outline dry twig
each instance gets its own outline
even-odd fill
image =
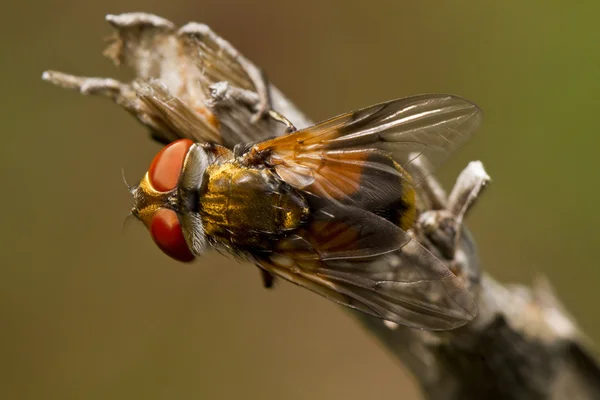
[[[542,278],[530,288],[519,285],[502,285],[483,272],[477,256],[474,240],[463,224],[465,215],[477,201],[490,180],[481,162],[471,162],[460,175],[453,190],[447,195],[432,175],[422,185],[420,204],[421,215],[412,233],[452,269],[478,297],[479,316],[468,325],[449,332],[428,332],[402,327],[356,312],[357,319],[393,354],[410,368],[421,384],[425,397],[437,399],[600,399],[600,369],[586,348],[584,337],[573,320],[564,309],[546,281]],[[173,115],[163,116],[137,96],[143,80],[158,80],[157,90],[162,90],[175,102],[180,102],[197,120],[197,126],[216,141],[231,146],[248,138],[247,133],[257,133],[265,137],[282,133],[282,127],[267,118],[248,123],[264,105],[264,91],[257,68],[205,25],[190,23],[177,30],[171,22],[150,14],[132,13],[106,17],[117,31],[105,54],[119,64],[125,64],[135,71],[138,80],[125,84],[112,79],[80,77],[49,71],[42,78],[60,86],[110,98],[147,126],[155,140],[166,142],[179,138],[178,132],[186,127],[174,126]],[[273,107],[301,129],[311,123],[276,87],[269,87]]]

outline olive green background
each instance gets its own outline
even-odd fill
[[[129,77],[101,55],[104,37],[112,32],[103,15],[131,11],[153,12],[180,24],[190,21],[206,22],[269,73],[270,78],[315,121],[388,99],[425,92],[446,92],[462,95],[485,109],[484,129],[439,172],[448,187],[469,160],[482,159],[494,182],[467,221],[476,237],[486,270],[504,282],[528,282],[540,273],[548,276],[566,305],[592,339],[600,340],[599,237],[600,57],[599,3],[595,1],[355,1],[220,1],[216,0],[172,1],[23,1],[1,5],[0,201],[2,213],[0,236],[0,395],[4,399],[310,399],[420,398],[411,375],[347,314],[322,298],[283,282],[270,293],[262,288],[256,268],[211,253],[193,265],[179,265],[160,253],[139,222],[121,229],[131,201],[119,174],[123,167],[130,182],[140,178],[159,147],[148,139],[142,126],[108,100],[81,96],[40,81],[44,68],[86,75]]]

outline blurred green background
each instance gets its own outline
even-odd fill
[[[480,105],[485,111],[484,129],[439,172],[448,187],[469,160],[482,159],[494,182],[467,221],[475,234],[486,270],[504,282],[527,282],[540,273],[548,276],[569,309],[592,339],[600,340],[598,317],[600,269],[597,262],[600,190],[598,177],[600,136],[600,4],[596,1],[493,2],[401,1],[268,1],[178,0],[22,1],[3,5],[0,16],[2,71],[0,172],[2,217],[0,264],[0,391],[4,399],[311,399],[420,398],[409,373],[348,315],[330,302],[285,283],[270,293],[263,289],[256,269],[212,253],[190,267],[178,265],[159,253],[140,223],[121,229],[131,201],[119,175],[122,166],[131,182],[141,177],[159,146],[147,140],[144,128],[108,100],[81,96],[40,81],[45,68],[86,75],[129,77],[101,56],[103,38],[112,32],[103,15],[132,11],[152,11],[179,24],[195,20],[207,23],[268,72],[271,80],[314,120],[393,98],[425,92],[448,92],[464,96]]]

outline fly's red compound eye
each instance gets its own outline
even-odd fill
[[[183,262],[190,262],[195,258],[189,249],[185,240],[181,226],[176,213],[172,210],[163,208],[156,211],[152,217],[150,225],[150,232],[153,239],[160,249],[166,254],[176,260]]]
[[[167,192],[172,190],[177,186],[178,180],[183,164],[184,160],[189,149],[194,143],[188,139],[181,139],[164,147],[154,158],[148,171],[149,182],[156,191],[163,192]]]
[[[153,240],[164,253],[178,261],[189,262],[193,260],[194,256],[188,248],[176,211],[166,208],[152,208],[151,215],[143,219],[149,228]],[[166,146],[155,156],[149,168],[147,178],[149,186],[155,191],[165,193],[174,190],[177,186],[185,158],[189,150],[193,146],[194,142],[188,139],[181,139]],[[158,202],[164,203],[165,199],[151,192],[147,195],[156,197]]]

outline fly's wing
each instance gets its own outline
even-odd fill
[[[331,206],[316,213],[312,222],[304,229],[277,244],[273,254],[257,259],[261,267],[291,282],[309,289],[335,302],[393,322],[411,327],[432,330],[446,330],[458,327],[473,319],[476,313],[476,307],[473,297],[464,287],[455,275],[434,256],[406,233],[390,222],[367,211],[350,206]]]
[[[380,196],[382,187],[387,192],[387,182],[398,180],[393,176],[400,176],[405,180],[411,179],[403,172],[408,171],[414,185],[418,185],[426,175],[423,169],[413,167],[413,160],[424,157],[427,172],[431,172],[468,139],[481,124],[481,112],[478,107],[464,99],[452,95],[430,94],[390,101],[336,117],[324,122],[289,135],[261,142],[255,146],[248,156],[262,158],[272,165],[284,180],[295,187],[336,200],[347,198],[360,186],[363,196],[374,197]],[[398,168],[389,162],[389,157],[403,168]]]
[[[463,99],[448,95],[424,95],[392,101],[340,116],[292,134],[256,144],[243,156],[242,163],[264,163],[275,169],[279,176],[290,185],[315,195],[317,200],[311,198],[311,207],[316,210],[307,228],[299,231],[296,235],[277,244],[277,249],[273,255],[258,262],[267,270],[295,283],[308,288],[334,301],[387,320],[412,327],[435,330],[451,329],[462,325],[474,318],[476,307],[473,297],[449,269],[401,228],[408,229],[414,219],[414,184],[419,184],[425,176],[423,170],[413,167],[412,162],[420,156],[427,160],[431,172],[439,165],[477,129],[481,121],[481,112],[475,105]]]

